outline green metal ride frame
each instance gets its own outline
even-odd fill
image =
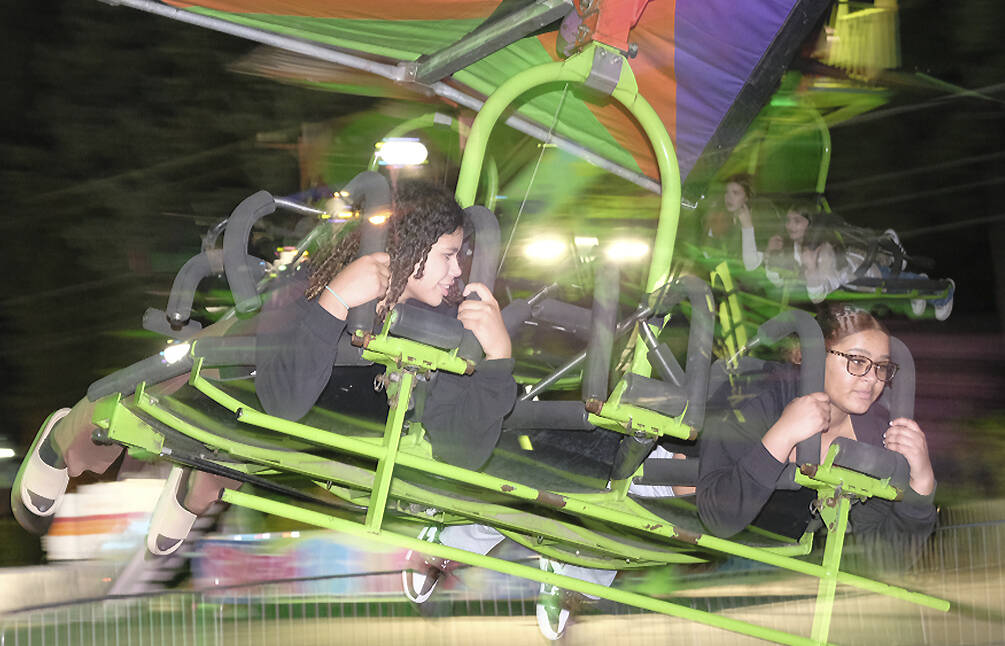
[[[196,358],[189,384],[222,407],[219,420],[189,409],[172,397],[150,395],[141,383],[131,400],[112,394],[96,404],[94,419],[101,437],[172,460],[172,443],[156,425],[163,425],[208,447],[213,467],[235,476],[264,477],[278,472],[299,474],[331,494],[368,508],[362,522],[239,491],[225,490],[223,501],[475,566],[479,566],[783,644],[826,644],[837,583],[945,611],[948,602],[839,571],[841,549],[851,500],[871,496],[896,497],[888,480],[878,480],[832,465],[839,447],[833,447],[823,465],[802,468],[799,483],[817,489],[820,512],[830,530],[821,566],[795,557],[810,552],[812,537],[771,548],[757,547],[686,530],[647,509],[627,495],[627,483],[590,493],[560,493],[435,461],[420,424],[404,422],[416,378],[434,369],[466,373],[472,366],[452,352],[388,336],[389,321],[380,334],[361,337],[367,358],[386,365],[391,409],[381,437],[351,436],[267,415],[227,392],[201,374],[203,360]],[[713,553],[734,555],[820,579],[812,636],[806,638],[638,594],[590,583],[527,566],[419,540],[385,526],[385,513],[429,521],[428,509],[437,509],[435,520],[447,523],[484,522],[543,552],[575,564],[612,569],[625,569],[663,563],[693,563]],[[663,126],[638,92],[629,66],[624,64],[613,96],[630,108],[652,139],[662,172],[663,202],[647,287],[650,294],[667,280],[678,215],[679,182],[671,144]],[[457,194],[463,207],[472,204],[488,134],[507,104],[525,91],[544,83],[582,81],[589,75],[595,45],[567,61],[530,70],[511,79],[489,99],[472,128]],[[302,448],[274,447],[227,438],[226,426],[235,420],[243,425],[274,432],[271,436],[352,456],[344,461],[313,455]],[[689,430],[675,420],[646,410],[645,435],[681,435]],[[609,402],[616,414],[597,417],[604,427],[624,433],[638,433],[614,395]],[[456,497],[402,478],[404,469],[435,476],[446,490],[461,489],[466,495]],[[631,369],[646,377],[651,371],[641,343]],[[472,487],[484,492],[483,500],[471,497]],[[640,548],[638,536],[649,537],[648,545]]]

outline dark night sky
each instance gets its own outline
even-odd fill
[[[174,270],[198,248],[200,232],[260,187],[281,195],[298,190],[297,162],[289,150],[254,145],[259,132],[279,133],[279,140],[293,144],[301,122],[328,118],[366,105],[360,100],[289,87],[231,73],[226,67],[251,46],[215,33],[92,0],[57,0],[2,5],[4,95],[0,140],[3,161],[0,190],[7,204],[0,237],[7,269],[0,298],[0,368],[6,377],[1,400],[12,434],[32,432],[49,411],[79,399],[89,383],[111,369],[139,359],[158,344],[132,335],[146,306],[163,307]],[[897,227],[910,251],[935,259],[938,274],[957,278],[957,311],[948,323],[918,322],[917,332],[963,338],[967,332],[1001,334],[996,299],[1002,288],[995,279],[991,254],[1005,242],[1005,212],[1000,195],[1005,186],[1005,53],[998,31],[1005,22],[1005,7],[995,0],[950,3],[901,1],[903,66],[966,88],[991,88],[987,98],[960,97],[947,93],[904,91],[879,111],[834,130],[829,203],[849,220],[876,228]],[[997,226],[965,221],[997,218]]]

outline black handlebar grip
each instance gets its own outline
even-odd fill
[[[606,261],[597,265],[595,276],[594,297],[592,313],[592,326],[590,339],[587,348],[586,361],[582,383],[582,394],[584,401],[596,400],[606,401],[608,394],[608,385],[618,305],[620,276],[618,267],[612,262]]]
[[[363,203],[363,210],[360,216],[360,242],[357,258],[386,250],[387,223],[391,210],[391,201],[390,188],[385,178],[378,173],[366,171],[358,175],[342,190],[353,203]],[[379,300],[375,299],[349,310],[347,318],[347,332],[353,336],[358,330],[370,334],[373,330],[376,306]]]
[[[266,191],[260,191],[245,199],[235,208],[227,222],[223,243],[225,273],[233,296],[237,313],[244,316],[254,314],[261,306],[261,298],[257,291],[256,274],[254,262],[258,260],[247,254],[252,226],[260,219],[276,210],[274,197]]]
[[[899,366],[898,370],[890,387],[889,401],[891,420],[901,417],[913,419],[914,415],[916,379],[916,370],[912,354],[905,344],[895,337],[890,336],[891,360]]]
[[[465,359],[477,362],[483,357],[483,350],[478,340],[472,331],[465,328],[463,329],[462,338],[458,350],[458,356]],[[477,301],[481,301],[480,297],[477,293],[473,292],[467,296],[465,300]]]
[[[823,391],[826,352],[822,333],[815,319],[807,312],[793,309],[780,314],[761,325],[756,336],[769,344],[773,344],[794,332],[799,338],[802,357],[799,392],[800,396]]]
[[[692,312],[685,369],[687,379],[686,393],[689,404],[681,420],[693,429],[699,429],[704,425],[705,407],[708,396],[708,392],[714,332],[714,303],[711,291],[705,282],[695,276],[682,276],[675,281],[686,295],[691,307]]]

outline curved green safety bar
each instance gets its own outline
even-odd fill
[[[812,117],[818,127],[823,145],[823,149],[821,152],[821,159],[816,188],[816,193],[822,196],[824,193],[830,164],[832,147],[830,134],[828,125],[820,114],[816,109],[811,109]]]
[[[532,88],[551,83],[564,82],[584,83],[591,72],[596,48],[602,48],[616,56],[622,56],[621,75],[612,95],[635,117],[650,141],[658,164],[661,186],[661,203],[657,232],[653,242],[649,274],[645,286],[646,293],[651,293],[667,282],[677,234],[681,193],[679,168],[672,140],[657,113],[639,92],[634,75],[629,64],[617,50],[594,43],[566,61],[543,65],[525,71],[513,77],[499,87],[485,103],[473,124],[461,166],[456,195],[458,201],[464,208],[474,203],[479,175],[491,131],[503,112],[514,100]],[[643,376],[650,376],[651,370],[646,355],[646,348],[640,344],[636,348],[631,370]]]

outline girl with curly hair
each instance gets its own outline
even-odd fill
[[[400,182],[392,198],[392,211],[388,221],[387,251],[356,257],[359,247],[358,229],[338,237],[335,231],[313,258],[267,301],[258,323],[255,391],[267,413],[299,421],[315,405],[384,422],[388,408],[385,394],[376,390],[384,366],[347,366],[340,355],[348,310],[376,300],[377,328],[395,304],[407,302],[453,315],[477,337],[486,356],[469,377],[438,373],[430,384],[422,418],[437,457],[462,467],[477,468],[487,459],[498,438],[502,419],[515,402],[516,386],[512,376],[511,344],[495,298],[485,285],[472,283],[459,290],[459,255],[463,240],[463,213],[449,192],[426,182]],[[457,301],[473,292],[480,300]]]
[[[337,238],[335,232],[307,266],[302,266],[268,296],[264,310],[252,320],[225,319],[201,331],[196,337],[254,333],[256,340],[255,392],[267,413],[298,421],[317,404],[343,413],[369,415],[384,421],[388,408],[386,396],[375,388],[384,366],[338,366],[339,339],[345,334],[347,309],[375,300],[380,321],[397,304],[407,300],[453,313],[480,341],[486,356],[471,376],[440,374],[431,379],[421,420],[427,429],[435,456],[456,465],[477,469],[489,456],[498,438],[502,419],[516,401],[510,343],[497,303],[486,286],[476,283],[457,290],[458,257],[463,237],[463,213],[449,192],[429,184],[405,181],[394,194],[389,224],[388,251],[366,255],[353,261],[359,246],[358,231]],[[85,398],[73,407],[59,410],[48,418],[18,480],[16,495],[28,514],[41,519],[55,514],[70,481],[86,470],[102,474],[121,456],[124,447],[92,440],[94,403]],[[205,512],[218,498],[222,487],[237,488],[240,483],[223,476],[185,468],[173,485],[176,504],[162,516],[155,510],[147,543],[154,554],[167,554],[179,547],[197,515]],[[169,396],[185,384],[187,374],[148,387],[147,393]],[[481,298],[456,305],[460,297],[473,293]]]

